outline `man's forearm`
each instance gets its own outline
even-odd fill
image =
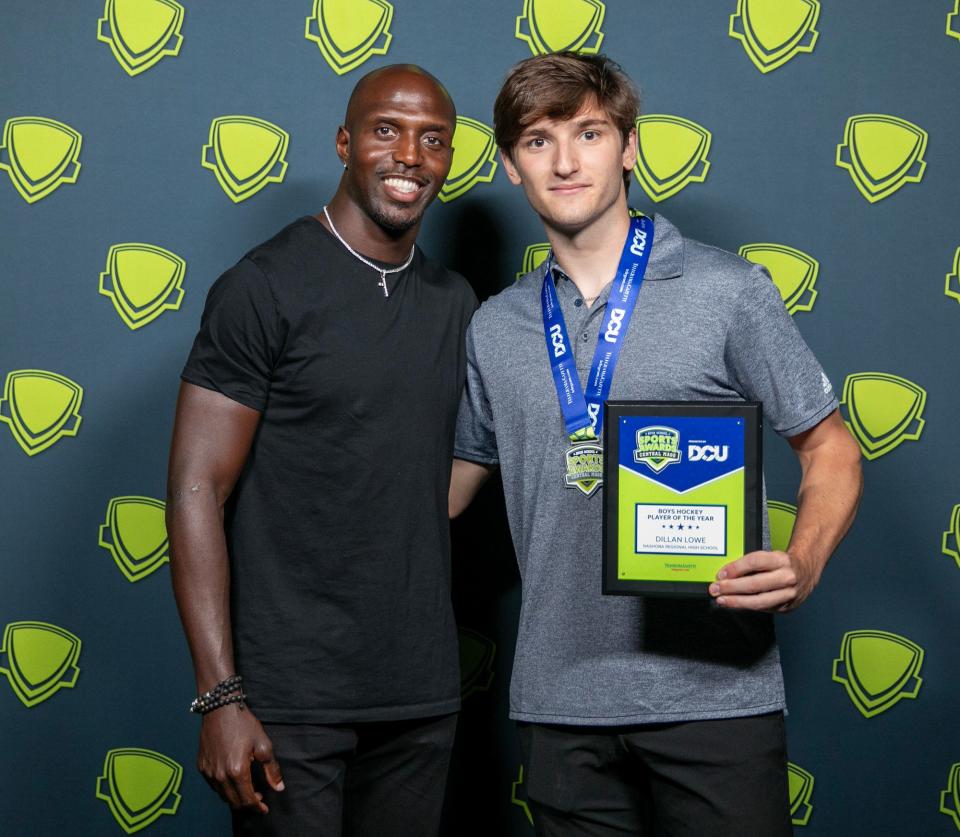
[[[175,598],[193,661],[198,693],[206,691],[235,672],[230,615],[230,572],[222,519],[222,507],[211,485],[195,482],[191,485],[170,485],[167,499],[167,526],[171,552],[171,574]]]
[[[846,440],[839,436],[830,443],[799,454],[803,472],[797,498],[797,518],[787,551],[796,559],[808,565],[818,579],[828,560],[851,526],[859,503],[863,484],[859,449],[842,424],[840,432],[847,434]]]

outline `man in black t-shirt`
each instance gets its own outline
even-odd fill
[[[465,373],[464,332],[477,300],[465,280],[425,257],[415,244],[423,212],[439,191],[450,169],[456,114],[451,98],[437,80],[418,67],[400,64],[369,73],[354,88],[335,146],[345,169],[335,195],[319,215],[301,218],[249,253],[211,287],[196,341],[184,368],[170,460],[167,512],[174,591],[194,662],[199,697],[192,707],[203,714],[198,761],[200,772],[234,809],[234,834],[291,836],[302,834],[426,837],[437,832],[459,700],[458,647],[450,599],[447,499],[457,407]]]

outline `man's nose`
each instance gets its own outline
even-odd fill
[[[554,160],[554,170],[557,175],[563,177],[567,177],[576,172],[579,168],[579,162],[574,148],[569,143],[561,142],[557,144]]]
[[[422,150],[417,135],[410,133],[401,134],[394,151],[394,160],[408,166],[416,166],[420,164],[422,160]]]

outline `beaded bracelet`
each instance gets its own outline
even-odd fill
[[[228,703],[241,702],[246,698],[242,688],[242,675],[233,675],[221,681],[208,691],[200,695],[191,702],[189,709],[192,713],[205,714]],[[226,702],[222,701],[228,696],[233,698]]]

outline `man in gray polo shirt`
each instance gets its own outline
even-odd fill
[[[830,555],[851,524],[861,489],[859,450],[839,418],[833,388],[794,325],[765,269],[724,251],[687,239],[664,217],[633,221],[625,197],[636,150],[637,93],[617,65],[603,57],[563,53],[527,59],[509,73],[495,105],[495,129],[505,169],[541,218],[552,246],[552,258],[482,305],[467,331],[468,378],[458,424],[450,514],[459,514],[488,475],[499,466],[524,588],[509,710],[519,723],[528,795],[538,835],[625,834],[706,835],[790,835],[783,726],[784,690],[770,612],[792,610],[812,592]],[[581,383],[590,383],[595,346],[612,336],[620,340],[609,399],[760,400],[766,420],[796,450],[802,470],[795,530],[787,552],[771,552],[765,524],[764,550],[745,555],[722,568],[706,602],[601,595],[601,492],[586,493],[566,479],[565,454],[574,437],[590,436],[597,413],[586,390],[585,425],[572,435],[562,385],[551,372],[555,356],[571,354]],[[622,283],[610,281],[630,258],[630,247],[652,224],[652,249],[635,305],[607,314]]]

